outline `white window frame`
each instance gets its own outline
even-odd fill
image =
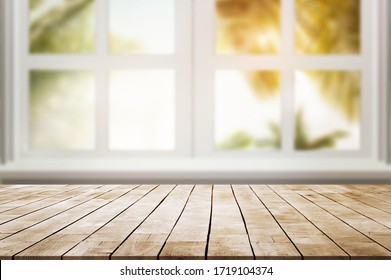
[[[389,96],[388,74],[389,46],[388,37],[379,35],[389,33],[389,4],[387,0],[362,0],[361,16],[366,24],[362,25],[362,59],[355,56],[295,56],[293,42],[294,0],[282,0],[282,45],[287,47],[282,49],[281,56],[214,56],[215,21],[213,0],[177,0],[176,18],[177,52],[175,58],[166,56],[124,56],[107,58],[107,0],[96,0],[97,25],[98,35],[96,39],[97,57],[106,67],[96,62],[94,55],[56,57],[48,55],[28,56],[28,39],[27,9],[21,9],[21,4],[26,5],[27,0],[3,0],[4,14],[3,20],[5,43],[4,80],[3,121],[2,132],[4,140],[2,147],[2,158],[6,165],[0,165],[0,179],[59,178],[77,174],[78,178],[112,178],[171,180],[226,181],[249,181],[263,179],[309,180],[327,178],[343,179],[374,178],[379,180],[389,178],[391,173],[390,161]],[[28,131],[26,124],[28,108],[27,88],[28,82],[26,67],[32,66],[36,69],[53,69],[52,61],[61,64],[61,69],[71,68],[84,69],[88,66],[99,66],[96,71],[97,79],[101,86],[98,92],[97,139],[98,152],[64,152],[56,153],[30,152],[26,150]],[[124,69],[153,69],[175,65],[177,85],[176,100],[176,151],[171,153],[161,152],[107,152],[108,143],[98,136],[107,132],[107,109],[102,109],[107,98],[107,65]],[[288,111],[282,118],[283,130],[286,136],[283,140],[282,151],[221,152],[214,149],[214,117],[213,106],[215,69],[263,69],[282,69],[284,108]],[[294,115],[293,86],[293,69],[319,69],[320,61],[323,69],[362,70],[362,95],[361,150],[357,152],[337,151],[319,151],[308,153],[293,151],[293,120],[288,120],[285,116]]]
[[[28,0],[19,0],[14,2],[14,15],[18,20],[14,22],[18,35],[15,39],[17,48],[15,50],[18,54],[20,61],[17,65],[16,73],[22,73],[22,81],[15,90],[16,103],[20,104],[21,108],[14,108],[22,113],[14,117],[21,118],[14,124],[20,126],[16,128],[19,134],[14,138],[19,140],[14,151],[16,158],[20,158],[97,157],[105,158],[109,156],[118,157],[179,157],[188,156],[189,152],[188,146],[190,131],[190,127],[187,115],[191,108],[190,97],[191,62],[191,31],[188,17],[191,13],[190,0],[175,0],[175,31],[176,35],[175,54],[169,55],[111,55],[108,50],[109,42],[108,30],[109,10],[109,2],[105,0],[95,0],[95,14],[96,30],[95,51],[91,54],[72,55],[68,54],[29,54],[28,34],[29,30]],[[92,70],[95,74],[96,99],[95,118],[96,127],[95,144],[95,150],[91,151],[29,151],[29,139],[28,115],[29,109],[29,79],[28,74],[30,70]],[[109,84],[108,78],[111,70],[174,70],[175,76],[175,105],[176,109],[175,116],[175,151],[109,151],[108,137],[109,131],[109,94],[108,90]]]
[[[196,135],[200,137],[196,141],[197,146],[196,150],[200,155],[224,157],[264,157],[268,157],[289,159],[300,158],[359,158],[368,157],[374,154],[378,148],[377,144],[378,138],[375,124],[376,120],[373,113],[378,111],[377,102],[370,93],[378,91],[379,83],[376,79],[378,75],[377,62],[378,58],[377,45],[370,42],[378,42],[377,33],[371,31],[377,28],[376,23],[376,1],[370,0],[361,0],[361,52],[357,55],[295,55],[294,35],[295,11],[294,0],[281,1],[282,36],[281,53],[276,55],[222,55],[216,56],[213,51],[215,47],[215,30],[209,27],[215,25],[216,20],[214,6],[214,1],[198,1],[198,8],[196,12],[197,29],[196,33],[196,59],[197,79],[195,83],[199,87],[195,95],[198,100],[197,104],[205,104],[202,108],[197,108],[204,111],[196,113],[198,122]],[[281,150],[273,151],[219,151],[214,148],[214,118],[214,78],[216,70],[237,70],[241,71],[256,70],[277,71],[281,73],[282,86],[281,103],[282,112],[281,116],[282,124],[282,145]],[[361,97],[360,147],[360,151],[335,151],[328,150],[310,151],[297,151],[294,147],[294,128],[295,124],[294,101],[294,70],[347,70],[360,71],[362,84]]]

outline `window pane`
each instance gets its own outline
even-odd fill
[[[94,51],[94,36],[95,32],[94,7],[95,0],[75,0],[71,1],[65,0],[30,0],[30,31],[29,35],[30,39],[30,53],[90,53]]]
[[[360,0],[296,0],[296,26],[295,30],[296,36],[296,52],[302,54],[356,54],[360,52]]]
[[[175,38],[174,23],[175,16],[174,11],[174,0],[110,0],[110,49],[112,53],[146,54],[170,54],[174,53]]]
[[[360,147],[360,127],[359,123],[360,119],[360,72],[356,71],[297,71],[295,76],[296,82],[296,130],[295,145],[297,150],[314,150],[323,149],[346,150],[358,150]]]
[[[95,122],[94,118],[95,114],[95,98],[94,73],[85,71],[30,71],[30,147],[34,150],[80,150],[93,149],[95,144]]]
[[[217,26],[217,54],[277,54],[280,50],[280,0],[216,0]]]
[[[175,80],[174,71],[168,70],[152,70],[148,71],[115,71],[111,73],[110,82],[110,149],[115,150],[132,150],[136,151],[151,150],[173,150],[175,147]]]
[[[218,149],[224,150],[265,149],[280,149],[281,135],[280,86],[280,76],[279,72],[265,71],[259,71],[243,72],[228,70],[221,70],[216,73],[215,123],[216,143]]]

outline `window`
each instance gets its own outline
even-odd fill
[[[203,138],[203,152],[209,154],[225,154],[229,151],[249,151],[253,154],[259,151],[272,151],[278,156],[294,155],[295,157],[329,155],[339,156],[348,154],[352,156],[369,152],[372,140],[363,132],[371,130],[370,118],[373,114],[372,107],[366,102],[374,102],[373,94],[374,76],[369,66],[375,61],[373,40],[369,39],[375,21],[371,14],[362,12],[373,9],[372,2],[356,0],[341,1],[327,0],[263,1],[203,1],[201,9],[209,12],[200,14],[203,19],[197,38],[198,61],[208,61],[198,67],[202,72],[199,82],[205,81],[210,85],[201,92],[203,103],[209,105],[205,119],[215,119],[209,130],[209,139]],[[216,29],[210,28],[214,21]],[[206,144],[213,142],[214,146]]]
[[[94,0],[29,0],[16,3],[26,16],[20,21],[22,49],[19,51],[24,59],[20,66],[21,75],[27,75],[29,81],[24,89],[20,89],[22,102],[26,102],[22,122],[22,156],[33,157],[41,157],[57,155],[79,157],[98,154],[108,156],[132,154],[132,157],[152,155],[156,156],[179,155],[186,153],[186,143],[181,143],[185,138],[180,134],[189,134],[187,124],[179,119],[189,118],[181,112],[190,111],[187,104],[190,97],[189,79],[190,65],[189,29],[190,23],[179,11],[188,10],[189,1],[161,0],[112,0],[108,1]]]
[[[309,160],[322,166],[331,160],[342,163],[347,159],[380,162],[385,160],[388,149],[386,123],[386,69],[381,57],[385,56],[386,40],[379,34],[386,25],[386,1],[356,0],[76,0],[19,0],[5,2],[5,18],[10,44],[6,46],[10,57],[5,65],[13,77],[6,90],[4,103],[11,106],[3,112],[7,118],[5,145],[7,161],[29,159],[44,161],[48,159],[97,159],[158,160],[156,166],[164,166],[169,158],[176,160],[177,167],[184,163],[187,171],[193,171],[206,161],[222,164],[222,170],[237,170],[236,160],[244,161],[251,170],[261,170],[269,162],[277,160],[288,162],[281,169]],[[259,167],[254,169],[253,163],[259,163]]]

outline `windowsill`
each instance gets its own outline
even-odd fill
[[[384,163],[366,160],[315,160],[311,159],[303,160],[267,160],[242,159],[238,160],[220,159],[200,159],[171,159],[167,160],[151,159],[134,160],[114,159],[104,160],[100,159],[58,160],[44,160],[29,159],[7,164],[0,167],[0,178],[6,181],[19,182],[85,182],[89,183],[108,182],[114,182],[128,183],[135,182],[184,183],[188,182],[195,183],[249,183],[253,182],[272,183],[282,183],[307,182],[314,183],[355,182],[370,183],[391,181],[391,166]]]

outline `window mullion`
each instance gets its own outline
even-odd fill
[[[11,1],[1,1],[0,8],[1,13],[0,34],[1,39],[3,40],[0,49],[1,53],[0,58],[0,115],[1,121],[0,128],[0,136],[0,160],[2,164],[12,160],[14,156],[13,149],[13,134],[11,133],[12,121],[11,117],[12,113],[11,103],[13,96],[12,92],[13,88],[12,80],[14,76],[12,71],[14,67],[13,62],[13,50],[12,46],[13,32],[13,19],[12,15],[13,11],[13,6]]]
[[[193,87],[194,81],[194,61],[193,52],[194,42],[193,29],[194,19],[193,2],[190,0],[175,0],[175,26],[176,34],[175,38],[176,42],[176,50],[175,65],[174,69],[176,74],[175,101],[175,142],[177,153],[187,157],[193,156],[194,134],[194,129],[193,122],[194,114],[193,99],[194,91]]]
[[[381,106],[381,98],[380,75],[378,66],[382,63],[379,54],[379,47],[380,37],[385,35],[378,33],[379,28],[379,24],[377,20],[380,16],[379,6],[381,1],[362,0],[360,13],[361,21],[361,57],[363,61],[361,71],[362,86],[361,97],[361,108],[362,112],[361,119],[361,145],[363,150],[371,153],[374,158],[378,160],[382,160],[381,149],[381,143],[379,137],[381,134],[380,120]]]
[[[20,1],[15,1],[13,8],[14,16],[18,14],[18,10],[22,13],[20,20],[14,18],[14,31],[16,31],[14,42],[15,46],[19,46],[13,51],[16,51],[18,55],[13,58],[15,67],[14,69],[14,81],[13,79],[15,93],[12,98],[14,113],[13,111],[12,120],[15,125],[14,128],[14,133],[13,146],[14,151],[13,156],[15,160],[20,158],[29,152],[29,146],[30,138],[29,131],[30,127],[29,118],[29,111],[30,113],[29,104],[30,99],[29,92],[29,73],[32,67],[28,64],[29,52],[29,18],[28,1],[18,2]]]
[[[97,68],[95,69],[96,73],[96,110],[95,115],[96,125],[95,123],[96,131],[96,152],[102,156],[108,153],[109,121],[109,114],[108,82],[109,71],[107,62],[108,52],[108,36],[109,32],[108,27],[108,10],[109,8],[108,1],[104,0],[97,0],[96,5],[95,21],[96,23],[96,50]]]
[[[281,133],[282,131],[282,153],[294,153],[295,121],[294,96],[294,73],[295,69],[294,60],[295,59],[294,52],[294,35],[295,13],[295,7],[294,0],[283,0],[282,3],[281,15],[282,23],[282,44],[281,55],[284,60],[284,66],[281,70],[282,74],[281,92],[282,120]]]
[[[194,71],[193,75],[194,83],[194,131],[193,135],[195,144],[194,147],[194,156],[214,155],[214,151],[213,142],[214,144],[215,125],[214,104],[214,77],[216,65],[216,58],[214,54],[214,37],[215,27],[213,1],[194,1],[194,22],[195,26],[194,47]]]

